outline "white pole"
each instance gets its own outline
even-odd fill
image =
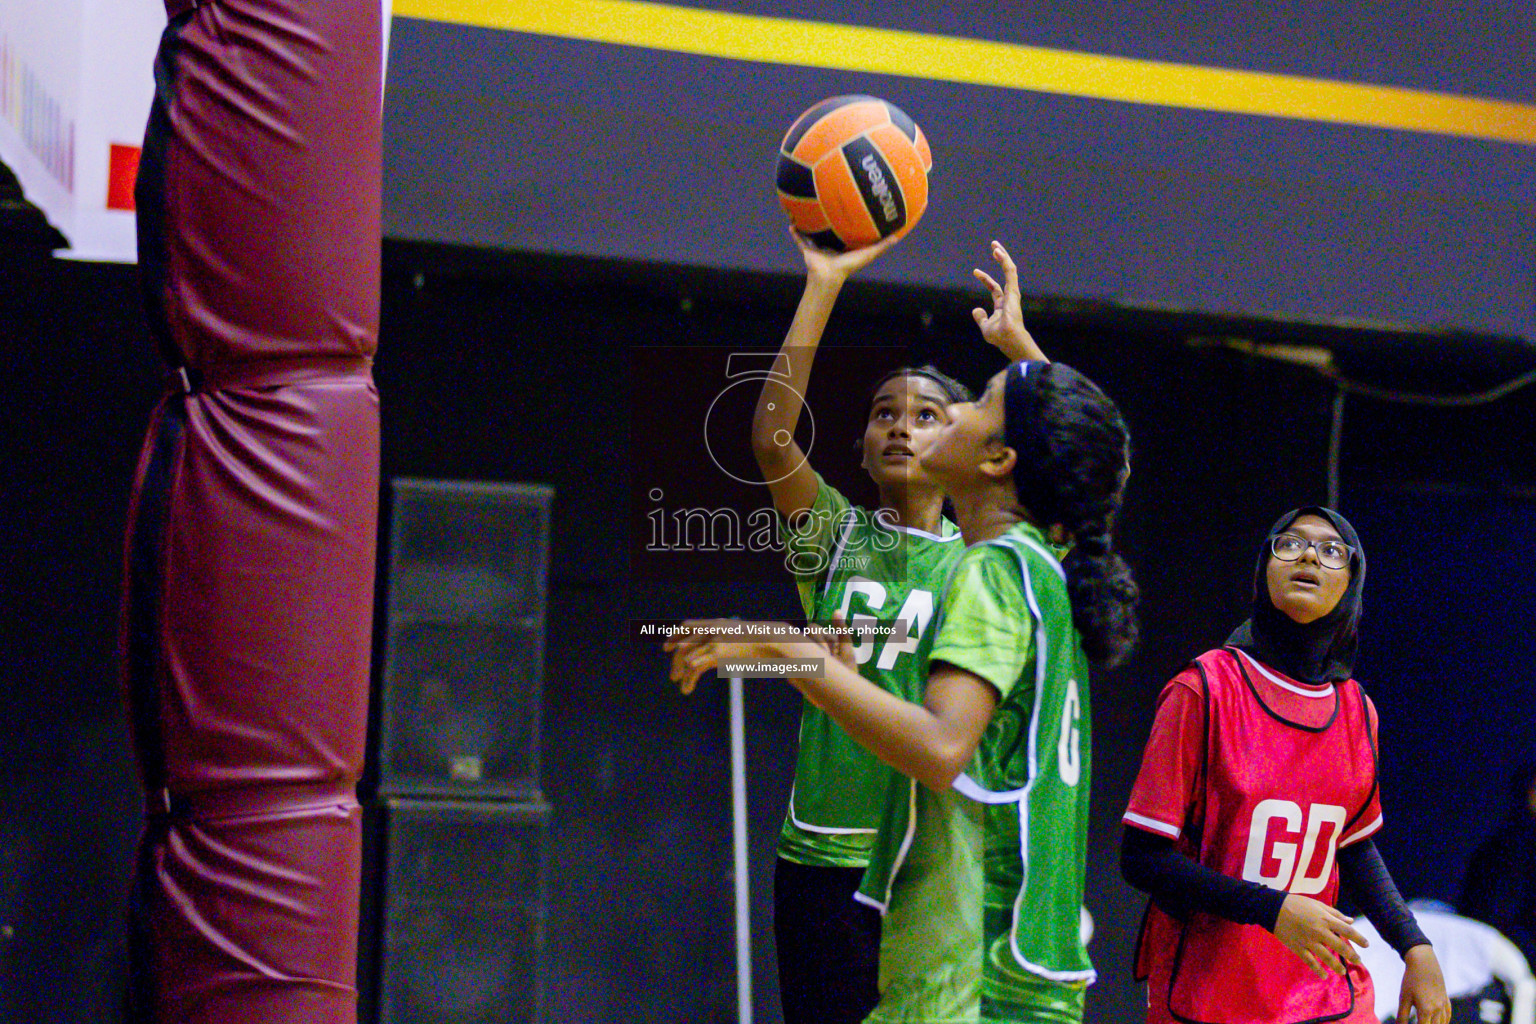
[[[392,12],[393,0],[381,0],[382,15],[381,28],[381,41],[382,45],[381,64],[381,118],[385,85],[387,81],[387,69],[389,49],[390,32],[392,24]]]
[[[752,1024],[750,913],[748,874],[748,851],[743,680],[740,676],[729,679],[729,718],[732,770],[732,792],[738,1017],[738,1024]]]

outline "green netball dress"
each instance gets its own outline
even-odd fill
[[[888,806],[860,897],[886,909],[882,955],[882,1001],[869,1020],[914,1023],[1081,1021],[1084,989],[1095,976],[1080,937],[1090,782],[1090,748],[1087,661],[1075,628],[1059,555],[1034,526],[1019,523],[1000,538],[969,548],[949,581],[930,658],[976,673],[998,690],[999,702],[970,766],[944,795],[916,786],[909,801]]]
[[[921,701],[939,591],[964,548],[957,529],[942,519],[939,534],[886,525],[871,511],[855,506],[818,476],[818,493],[809,513],[790,527],[790,560],[807,620],[827,621],[838,611],[849,624],[907,622],[908,640],[868,639],[855,646],[861,676],[908,701]],[[909,781],[878,760],[813,704],[803,703],[796,774],[778,848],[779,856],[802,865],[832,867],[866,866],[874,835],[892,787],[905,790]]]

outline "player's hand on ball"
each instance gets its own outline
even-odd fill
[[[899,235],[892,235],[870,246],[839,253],[826,251],[815,247],[802,234],[791,228],[790,233],[801,250],[806,265],[808,278],[840,285],[852,274],[865,267],[891,248],[899,239]]]
[[[992,308],[990,313],[980,307],[973,308],[972,315],[986,341],[998,349],[1011,361],[1027,359],[1044,361],[1046,357],[1027,330],[1023,321],[1017,266],[1001,243],[994,240],[991,244],[991,254],[1001,269],[1004,280],[1002,285],[980,268],[973,269],[973,275],[991,292]]]
[[[1341,975],[1346,971],[1344,962],[1361,963],[1354,946],[1368,946],[1368,940],[1353,927],[1352,919],[1324,903],[1299,894],[1289,894],[1284,900],[1274,928],[1276,938],[1305,962],[1318,977],[1326,977],[1328,970]]]
[[[1442,973],[1437,958],[1428,944],[1411,947],[1403,956],[1405,966],[1396,1020],[1405,1024],[1410,1020],[1409,1009],[1416,1011],[1418,1024],[1449,1024],[1452,1013]]]

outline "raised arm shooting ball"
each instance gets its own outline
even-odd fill
[[[778,196],[795,229],[820,249],[838,252],[867,247],[892,234],[903,234],[918,222],[926,207],[932,158],[927,139],[913,120],[892,103],[867,95],[842,95],[820,101],[798,117],[785,136],[780,149],[776,180]]]

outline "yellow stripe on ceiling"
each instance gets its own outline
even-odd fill
[[[923,33],[729,13],[630,0],[394,0],[395,16],[738,60],[900,76],[1162,106],[1346,124],[1536,145],[1536,105],[1418,90],[1118,57]]]

